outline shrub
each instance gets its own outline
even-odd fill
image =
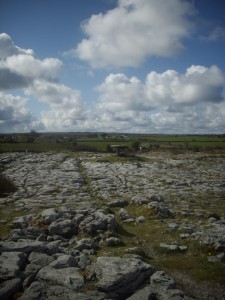
[[[134,140],[131,145],[134,150],[138,150],[140,146],[140,141],[136,140]]]
[[[97,148],[93,146],[83,145],[76,145],[73,149],[73,151],[77,151],[92,152],[98,152],[98,149]]]
[[[192,149],[193,152],[202,152],[204,149],[204,147],[200,146],[196,146],[198,145],[192,147]]]
[[[107,144],[106,149],[106,151],[112,153],[113,151],[112,147],[110,146],[112,145]]]
[[[0,197],[2,197],[6,195],[8,193],[15,192],[17,189],[14,183],[7,178],[1,174],[0,175]]]

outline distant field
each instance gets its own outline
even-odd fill
[[[84,136],[78,136],[74,133],[48,134],[42,133],[35,136],[29,136],[29,134],[24,135],[20,134],[11,136],[7,135],[0,137],[0,152],[21,151],[30,151],[34,152],[55,151],[57,152],[62,151],[95,151],[106,152],[110,150],[109,145],[124,145],[133,151],[133,142],[138,141],[139,145],[146,150],[159,149],[157,148],[168,149],[180,148],[186,150],[200,151],[214,149],[225,149],[225,135],[146,135],[142,134],[138,135],[136,134],[122,135],[116,134],[109,136],[104,136],[95,134],[83,134]]]
[[[55,143],[51,143],[47,141],[46,142],[42,142],[26,143],[14,143],[16,144],[8,143],[0,143],[0,150],[3,152],[17,152],[23,151],[38,152],[55,151],[57,152],[65,150],[65,146],[60,144]]]
[[[122,139],[104,139],[100,138],[84,139],[77,139],[77,145],[90,147],[94,147],[100,151],[107,151],[107,145],[111,145],[115,144],[120,145],[125,145],[132,149],[132,142],[137,139],[140,143],[140,146],[147,148],[157,147],[164,148],[171,148],[175,147],[188,148],[194,148],[198,147],[214,149],[213,148],[221,149],[220,148],[225,149],[225,137],[223,136],[217,137],[219,136],[201,136],[195,135],[197,136],[181,135],[183,136],[161,135],[150,136],[142,135],[137,135]]]
[[[110,145],[124,145],[129,147],[130,149],[131,147],[131,141],[126,141],[108,140],[104,141],[100,140],[96,139],[98,140],[87,141],[89,140],[82,141],[84,140],[78,140],[77,143],[78,146],[82,146],[93,147],[97,149],[99,151],[103,151],[103,152],[107,151],[107,146]]]
[[[224,141],[225,143],[225,136],[209,135],[159,135],[157,136],[158,135],[151,137],[148,138],[152,141],[171,142],[220,142]]]

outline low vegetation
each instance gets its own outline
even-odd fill
[[[200,152],[201,151],[209,151],[213,149],[222,150],[220,149],[225,149],[225,135],[165,135],[143,134],[126,134],[104,133],[38,133],[31,131],[30,133],[22,134],[4,134],[0,135],[0,152],[21,151],[39,152],[48,151],[68,151],[79,152],[83,151],[94,152],[110,152],[114,151],[109,147],[113,144],[124,145],[128,147],[130,151],[136,151],[142,149],[142,151],[151,151],[160,149],[165,150],[170,150],[174,151],[179,150]]]
[[[190,289],[186,285],[187,281],[191,282],[196,287],[207,281],[207,287],[214,289],[216,284],[221,284],[223,287],[225,275],[225,264],[223,263],[215,265],[207,261],[207,256],[214,255],[209,246],[199,244],[199,242],[192,239],[181,240],[179,236],[181,232],[177,231],[168,231],[165,227],[165,222],[161,219],[157,219],[147,207],[143,206],[139,207],[131,204],[126,209],[132,217],[137,217],[141,215],[145,217],[145,223],[122,223],[118,215],[118,209],[113,209],[117,219],[117,221],[120,225],[117,232],[119,237],[124,241],[124,245],[119,247],[109,247],[101,249],[100,254],[118,256],[133,254],[140,255],[149,263],[153,265],[159,270],[163,270],[170,274],[187,294],[191,294]],[[187,251],[170,251],[159,247],[161,242],[171,244],[182,244],[183,246],[187,246]]]
[[[17,188],[16,187],[14,183],[3,175],[3,174],[0,173],[0,197],[3,197],[9,193],[15,192]]]

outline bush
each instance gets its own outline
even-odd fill
[[[141,144],[140,141],[136,140],[134,140],[131,145],[131,147],[135,150],[139,150],[140,144]]]
[[[192,149],[193,152],[201,152],[205,149],[204,148],[203,146],[196,146],[198,145],[192,147]]]
[[[112,153],[113,151],[112,147],[110,146],[112,145],[107,144],[106,149],[107,152]]]
[[[92,152],[98,152],[98,149],[97,148],[93,146],[81,145],[75,145],[77,146],[73,147],[73,151],[77,151]]]
[[[2,197],[6,195],[7,193],[11,193],[16,191],[17,189],[14,183],[12,182],[7,178],[1,174],[0,175],[0,197]]]

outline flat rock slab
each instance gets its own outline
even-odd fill
[[[23,264],[26,259],[26,255],[24,253],[20,252],[3,252],[0,257],[0,278],[5,280],[14,278],[14,277],[18,276],[20,272],[20,268],[21,268]]]
[[[137,288],[143,283],[144,283],[149,276],[154,272],[154,268],[150,265],[138,259],[132,258],[108,257],[98,257],[96,263],[95,270],[98,281],[96,285],[99,290],[107,293],[108,296],[117,299],[125,299],[127,295],[130,295]]]
[[[98,300],[104,300],[108,299],[104,293],[99,292],[95,291],[83,293],[81,292],[77,292],[66,287],[59,285],[53,285],[49,286],[44,282],[40,282],[36,281],[31,284],[31,285],[24,293],[19,299],[22,300],[38,300],[42,299],[49,300]]]
[[[54,259],[53,257],[48,255],[44,253],[32,252],[29,257],[30,264],[31,263],[37,265],[41,267],[44,267],[52,262]]]
[[[0,242],[0,251],[11,252],[15,252],[15,251],[27,253],[30,253],[34,251],[37,252],[43,252],[47,251],[47,246],[42,242],[38,241],[34,241],[24,240],[25,241],[11,242]]]
[[[52,284],[61,285],[73,290],[77,291],[81,290],[84,286],[84,279],[80,272],[80,268],[70,267],[60,269],[56,269],[52,267],[48,266],[43,268],[39,271],[37,275],[37,279],[43,280],[48,282]]]
[[[143,288],[134,293],[131,297],[127,298],[127,300],[144,300],[148,299],[155,300],[193,300],[193,298],[187,297],[184,295],[182,291],[177,288],[175,283],[173,279],[168,276],[164,271],[156,271],[150,278],[150,284],[147,285]]]

